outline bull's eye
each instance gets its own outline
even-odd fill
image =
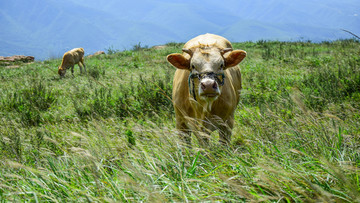
[[[224,64],[221,64],[220,67],[222,70],[224,68]]]
[[[195,68],[195,66],[193,64],[192,67],[193,71]]]

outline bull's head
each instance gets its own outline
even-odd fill
[[[58,68],[58,75],[59,73],[60,77],[64,77],[66,73],[66,68],[62,68],[60,65]]]
[[[246,52],[242,50],[233,50],[230,48],[221,49],[217,47],[213,46],[201,46],[196,48],[190,49],[182,49],[187,54],[179,54],[177,53],[168,55],[167,60],[178,69],[185,69],[191,71],[189,81],[192,80],[193,82],[195,92],[194,97],[199,97],[201,100],[211,102],[217,99],[220,94],[225,81],[224,72],[227,68],[235,66],[243,60],[246,56]]]

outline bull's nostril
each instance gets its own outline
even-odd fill
[[[203,91],[204,89],[205,91],[206,87],[204,84],[205,83],[201,83],[201,87]]]
[[[218,87],[216,82],[214,82],[213,87],[214,89],[218,89],[216,88]]]

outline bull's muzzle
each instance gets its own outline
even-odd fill
[[[215,100],[221,93],[220,86],[223,86],[225,81],[225,77],[224,73],[216,73],[212,72],[202,73],[196,73],[191,72],[189,76],[188,82],[189,84],[189,90],[195,100],[198,100],[196,99],[195,88],[194,79],[198,78],[199,82],[198,92],[200,96],[206,99],[208,99]]]
[[[214,80],[210,78],[205,78],[200,81],[200,96],[209,97],[216,97],[220,95],[220,93],[217,82]]]

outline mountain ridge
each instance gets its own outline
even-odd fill
[[[52,0],[35,0],[30,2],[25,0],[14,0],[10,2],[0,2],[0,23],[5,28],[0,31],[0,55],[13,55],[17,54],[34,55],[37,60],[43,60],[49,57],[61,57],[64,52],[75,47],[84,47],[87,54],[113,47],[117,49],[128,49],[139,43],[149,46],[164,44],[170,42],[184,42],[197,35],[205,33],[212,33],[222,35],[232,41],[238,42],[243,41],[269,40],[292,41],[301,40],[326,41],[353,37],[340,29],[350,30],[355,33],[360,33],[360,21],[356,11],[356,0],[347,0],[341,3],[331,0],[325,3],[310,1],[301,1],[297,0],[290,2],[282,0],[271,0],[266,2],[255,0],[251,2],[230,0],[220,3],[214,0],[204,1],[173,1],[157,0],[121,2],[110,0],[106,3],[92,0],[65,0],[60,2]]]

